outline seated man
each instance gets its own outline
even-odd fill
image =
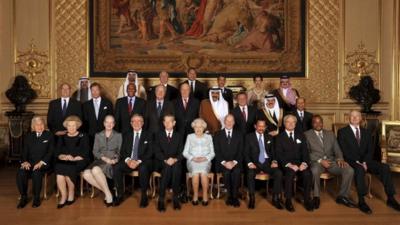
[[[390,167],[386,164],[375,161],[372,156],[374,151],[372,143],[372,138],[370,133],[367,129],[359,127],[362,120],[361,113],[356,110],[351,110],[349,120],[350,124],[343,128],[339,129],[338,134],[338,141],[343,153],[345,159],[354,170],[355,185],[356,185],[358,196],[358,206],[361,211],[367,214],[371,214],[373,212],[366,203],[364,197],[367,193],[367,188],[365,182],[365,174],[369,172],[377,175],[383,184],[387,198],[387,205],[395,210],[400,211],[400,206],[394,197],[395,193],[395,189],[390,172]]]
[[[226,185],[228,197],[226,201],[226,205],[231,205],[235,207],[239,207],[240,203],[238,197],[240,181],[241,166],[243,149],[243,136],[241,132],[233,128],[235,122],[233,114],[228,114],[225,118],[225,129],[218,131],[215,135],[213,139],[214,149],[216,156],[216,164],[217,170],[223,174],[224,182],[225,187]]]
[[[285,182],[285,196],[286,200],[285,205],[286,209],[291,212],[295,210],[292,203],[294,179],[296,175],[303,181],[303,185],[304,205],[307,211],[313,211],[313,205],[310,197],[312,178],[312,174],[309,167],[311,164],[305,136],[301,133],[295,131],[295,127],[297,120],[294,115],[290,114],[284,117],[284,126],[285,130],[276,137],[276,152],[279,163],[284,167]]]
[[[164,212],[166,210],[165,205],[165,193],[168,186],[170,182],[173,190],[173,206],[175,210],[179,210],[181,208],[178,196],[180,192],[180,186],[182,170],[183,148],[183,139],[180,133],[174,131],[174,127],[176,123],[175,118],[173,115],[168,114],[163,117],[163,122],[165,129],[158,132],[155,137],[154,144],[154,150],[159,170],[161,170],[161,180],[159,190],[159,194],[158,205],[157,209],[161,212]]]
[[[138,114],[134,114],[131,119],[131,125],[133,130],[128,132],[123,135],[123,140],[120,152],[120,159],[113,169],[113,177],[115,186],[117,193],[114,203],[117,207],[122,202],[123,198],[123,183],[124,175],[136,170],[139,171],[139,179],[141,190],[141,196],[140,207],[145,208],[148,204],[147,191],[149,184],[150,173],[152,164],[151,161],[152,156],[151,145],[151,134],[143,130],[142,129],[144,122],[143,117]]]
[[[352,181],[354,173],[353,169],[344,161],[342,152],[340,148],[333,132],[323,129],[323,118],[319,115],[312,116],[312,128],[304,133],[307,139],[307,142],[310,153],[311,163],[311,170],[313,174],[314,182],[314,197],[313,199],[314,209],[318,209],[320,205],[320,175],[325,171],[335,175],[341,175],[341,185],[339,194],[336,200],[337,204],[342,204],[348,207],[355,207],[354,203],[348,198],[350,193]]]
[[[200,104],[199,117],[203,119],[207,124],[207,128],[210,134],[213,135],[218,131],[224,128],[224,120],[225,116],[229,113],[228,103],[224,99],[222,95],[221,89],[217,88],[211,88],[209,92],[209,99],[202,100]]]
[[[40,206],[40,196],[42,185],[42,179],[47,169],[49,168],[54,147],[53,134],[49,131],[45,130],[45,123],[43,118],[37,116],[32,119],[31,126],[33,131],[27,134],[24,139],[24,147],[21,156],[22,156],[21,165],[17,172],[17,186],[21,196],[17,208],[24,208],[28,202],[27,194],[28,186],[28,178],[32,177],[32,184],[33,200],[32,207],[35,208]]]

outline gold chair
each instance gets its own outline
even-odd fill
[[[326,191],[326,182],[331,179],[335,178],[336,176],[326,171],[324,172],[320,175],[320,179],[324,180],[323,181],[323,190]]]
[[[150,185],[150,189],[152,193],[151,197],[154,198],[156,194],[156,190],[157,190],[159,185],[160,185],[161,174],[158,172],[153,172],[151,176]],[[158,180],[158,184],[156,187],[156,180]]]
[[[268,196],[268,189],[269,185],[270,175],[266,173],[261,172],[257,174],[256,173],[255,180],[266,181],[266,196]],[[242,184],[243,186],[243,182],[242,180]]]
[[[84,183],[83,172],[81,172],[80,175],[80,196],[83,197],[84,195]],[[93,186],[91,186],[91,198],[95,197],[94,196],[94,193],[95,191]],[[60,194],[58,187],[57,190],[56,197],[58,198]],[[86,181],[86,187],[88,190],[88,185],[89,185]]]
[[[208,173],[208,177],[210,181],[209,187],[210,185],[209,196],[210,194],[210,199],[214,199],[213,194],[214,178],[214,173]],[[187,192],[190,193],[190,189],[191,185],[190,184],[190,180],[191,178],[190,173],[186,173],[186,182]]]

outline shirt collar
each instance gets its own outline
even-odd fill
[[[98,102],[101,102],[101,96],[97,97],[99,98],[93,98],[92,97],[93,101],[98,100]]]
[[[290,134],[291,132],[294,138],[295,133],[293,129],[293,131],[289,131],[285,129],[285,133],[286,132],[288,137],[290,137]]]
[[[355,126],[351,124],[349,124],[353,131],[355,132],[357,128],[360,129],[360,127],[359,126]]]
[[[138,132],[139,136],[141,135],[142,131],[142,129],[138,130],[140,131],[133,131],[135,137]]]
[[[264,135],[265,134],[261,134],[256,131],[255,131],[257,139],[259,139],[261,135],[262,138]]]

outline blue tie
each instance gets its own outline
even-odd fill
[[[259,161],[262,165],[265,161],[265,154],[263,153],[266,153],[264,144],[262,138],[264,136],[260,135],[258,142],[259,142],[259,151],[260,149],[259,156]]]

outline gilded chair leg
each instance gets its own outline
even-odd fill
[[[81,175],[80,184],[80,196],[83,197],[84,196],[83,189],[83,184],[84,186],[83,182],[83,178]]]
[[[91,188],[91,194],[90,198],[94,198],[95,196],[95,189],[93,185]]]
[[[188,175],[186,175],[186,183],[187,197],[189,197],[190,193],[190,176]]]
[[[326,181],[327,180],[323,179],[323,188],[325,192],[326,190]]]
[[[220,191],[221,187],[220,189],[220,182],[221,184],[220,179],[223,177],[218,177],[218,174],[217,176],[217,194],[216,198],[219,199],[220,197],[220,193],[221,189]]]
[[[47,192],[47,181],[48,177],[46,172],[44,175],[44,182],[43,193],[44,191],[43,196],[43,197],[46,201],[48,199]]]
[[[150,184],[150,187],[152,191],[152,198],[155,198],[156,192],[155,181],[156,183],[156,177],[154,176],[152,176]]]
[[[269,184],[269,180],[267,180],[266,183],[266,198],[268,198],[268,192]]]
[[[210,199],[214,199],[213,194],[213,187],[214,183],[214,179],[212,176],[211,180],[210,184],[211,182],[210,189]]]
[[[371,192],[372,177],[370,174],[368,177],[367,175],[368,182],[367,180],[368,186],[368,196],[367,194],[368,198],[372,199],[373,197],[372,193]]]

